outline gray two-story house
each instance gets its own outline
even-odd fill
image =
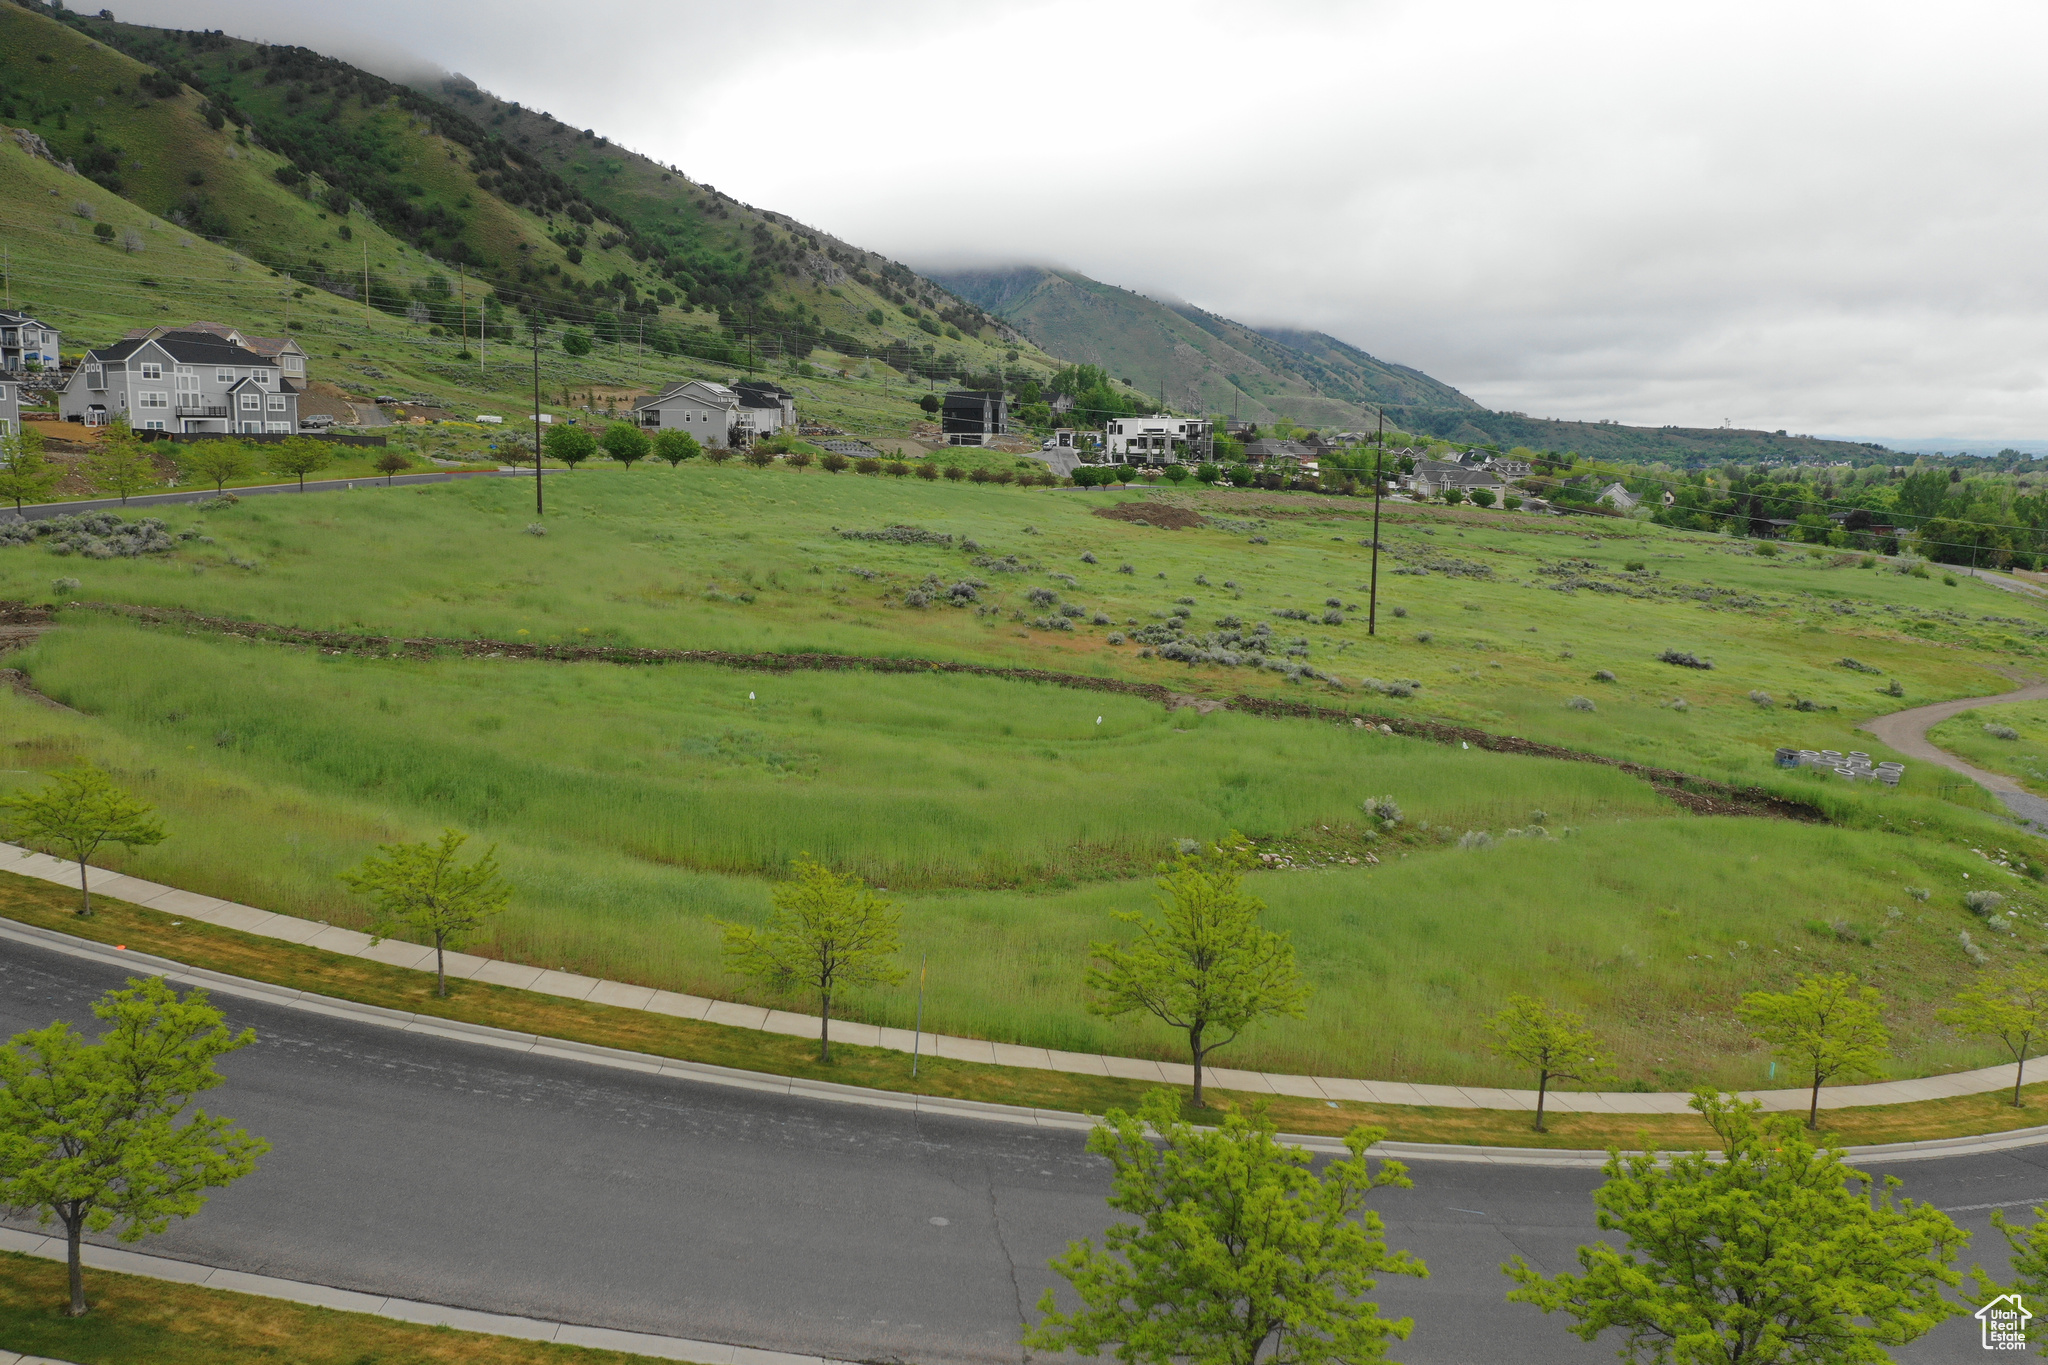
[[[11,437],[20,430],[20,386],[12,376],[0,374],[0,438]]]
[[[756,433],[756,411],[744,405],[732,388],[708,380],[690,380],[673,383],[634,406],[636,416],[643,427],[686,431],[706,447],[734,448],[748,444]]]
[[[181,433],[290,434],[298,431],[298,386],[285,378],[277,361],[209,332],[183,331],[124,341],[87,353],[60,394],[59,411],[64,420],[99,426],[125,417],[132,429]]]
[[[0,371],[42,370],[56,372],[60,367],[59,331],[24,313],[0,310]]]

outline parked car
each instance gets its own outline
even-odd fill
[[[332,414],[316,413],[307,416],[301,419],[299,424],[302,429],[325,429],[333,426],[337,420]]]

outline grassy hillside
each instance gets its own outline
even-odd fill
[[[719,967],[715,921],[763,915],[774,870],[806,850],[890,887],[904,902],[912,951],[932,954],[929,1027],[1056,1046],[1172,1055],[1163,1032],[1085,1015],[1078,974],[1088,944],[1151,894],[1143,869],[1179,840],[1241,829],[1294,865],[1254,880],[1311,965],[1319,992],[1308,1019],[1255,1032],[1228,1060],[1271,1067],[1503,1083],[1477,1021],[1513,989],[1584,1006],[1643,1085],[1761,1081],[1765,1062],[1728,1021],[1735,995],[1814,965],[1859,971],[1891,999],[1903,1073],[1991,1060],[1935,1023],[1931,1011],[1976,969],[1957,936],[1968,931],[1995,961],[2032,949],[2042,896],[2006,864],[2038,859],[2037,841],[1991,814],[1986,796],[1917,764],[1897,792],[1773,770],[1771,747],[1868,748],[1855,723],[1878,711],[2005,686],[1996,669],[2038,667],[2048,612],[1976,580],[1904,577],[1841,555],[1757,557],[1746,542],[1641,527],[1405,507],[1383,528],[1381,633],[1364,634],[1367,510],[1354,502],[1239,491],[1169,496],[1208,515],[1208,525],[1175,531],[1092,514],[1133,496],[687,465],[679,470],[583,470],[554,481],[546,536],[530,536],[527,491],[498,482],[267,500],[204,516],[205,535],[162,558],[100,561],[0,549],[0,597],[47,598],[56,575],[79,579],[63,596],[375,633],[886,655],[1045,667],[1224,699],[1238,693],[1455,721],[1773,789],[1818,804],[1835,825],[1691,815],[1614,769],[1436,745],[1345,725],[1161,707],[1130,697],[979,678],[366,657],[138,627],[82,610],[9,662],[81,716],[0,698],[23,770],[92,756],[164,807],[176,837],[126,861],[142,874],[349,924],[362,916],[333,878],[377,842],[458,825],[499,843],[520,894],[491,951],[719,996],[748,993]],[[2022,915],[1995,932],[1963,908],[1962,892],[1990,884]],[[860,1017],[905,1023],[911,997],[883,990],[851,1002]],[[1371,831],[1358,803],[1389,794],[1405,808],[1399,828]],[[1665,648],[1703,655],[1707,671],[1658,661]],[[1175,663],[1161,645],[1178,637],[1201,657]]]

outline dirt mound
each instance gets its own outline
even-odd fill
[[[1095,515],[1107,518],[1171,529],[1202,526],[1206,524],[1204,517],[1187,509],[1154,502],[1139,501],[1121,503],[1093,510]]]

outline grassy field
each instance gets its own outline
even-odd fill
[[[83,1365],[264,1365],[287,1359],[294,1365],[368,1365],[372,1362],[416,1365],[651,1365],[655,1358],[609,1350],[565,1346],[413,1324],[260,1297],[97,1270],[87,1270],[87,1290],[94,1311],[82,1320],[62,1316],[68,1297],[64,1264],[0,1251],[0,1347]]]
[[[103,762],[164,807],[177,837],[120,862],[145,876],[345,924],[362,917],[333,879],[377,842],[457,826],[499,843],[519,891],[488,952],[699,993],[746,995],[719,967],[715,922],[765,914],[770,877],[801,851],[858,872],[905,897],[907,952],[931,955],[930,1028],[1079,1050],[1174,1055],[1164,1031],[1085,1015],[1079,973],[1113,911],[1147,904],[1146,868],[1177,840],[1242,829],[1303,866],[1254,879],[1318,981],[1310,1017],[1255,1032],[1225,1063],[1328,1074],[1519,1084],[1484,1048],[1477,1019],[1519,990],[1587,1008],[1637,1085],[1762,1084],[1770,1073],[1728,1018],[1738,993],[1820,964],[1857,969],[1893,998],[1901,1075],[1994,1061],[1932,1022],[1932,1009],[1974,972],[1961,932],[1996,956],[2030,950],[2036,888],[1995,863],[2037,859],[2036,841],[1987,813],[1990,800],[1915,769],[1897,793],[1775,771],[1771,746],[1870,748],[1854,723],[1886,709],[2008,686],[1997,670],[2032,666],[2048,614],[1974,579],[1948,585],[1829,558],[1758,556],[1746,542],[1494,514],[1399,511],[1383,533],[1381,635],[1368,640],[1357,610],[1368,561],[1356,502],[1233,492],[1202,498],[1211,525],[1174,532],[1090,513],[1141,496],[691,466],[556,475],[545,536],[528,535],[530,490],[500,481],[271,500],[191,518],[216,542],[145,560],[60,559],[29,549],[0,552],[0,597],[47,598],[56,575],[82,581],[66,598],[154,604],[324,629],[744,650],[819,650],[1031,666],[1164,684],[1194,696],[1263,695],[1455,721],[1798,795],[1832,814],[1835,827],[1692,817],[1610,768],[1465,750],[1312,722],[1158,708],[1130,697],[976,678],[366,658],[125,624],[79,610],[13,663],[80,717],[3,700],[18,762],[1,786],[80,756]],[[1181,609],[1193,634],[1263,621],[1323,678],[1161,658],[1138,642]],[[1405,838],[1367,845],[1357,803],[1388,793],[1409,812]],[[2002,934],[1966,914],[1960,896],[1989,879],[2015,898]],[[913,997],[896,990],[847,1002],[858,1018],[907,1025]],[[974,583],[972,604],[914,606],[905,593]],[[956,538],[848,538],[900,523]],[[1711,659],[1711,671],[1657,662],[1665,648]],[[1541,809],[1554,838],[1512,838]],[[1406,699],[1366,686],[1370,678],[1416,683]],[[1490,831],[1492,848],[1455,848],[1466,830]]]
[[[1928,732],[1931,741],[1983,769],[2017,778],[2023,787],[2038,794],[2048,794],[2048,703],[2026,702],[1976,708],[1962,713]],[[1992,734],[1989,727],[1998,727],[2015,732],[2014,739]]]

